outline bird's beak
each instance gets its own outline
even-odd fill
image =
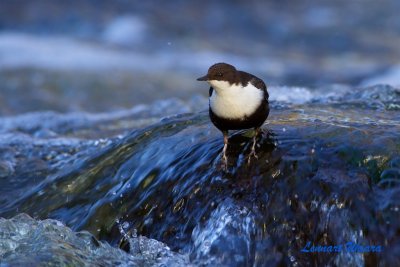
[[[208,76],[206,74],[205,76],[198,78],[197,77],[197,81],[207,81],[208,80]]]

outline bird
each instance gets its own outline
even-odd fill
[[[227,158],[226,153],[228,145],[228,136],[229,130],[238,130],[254,128],[255,130],[251,152],[248,158],[248,164],[252,155],[257,158],[255,150],[256,146],[257,137],[261,131],[261,127],[266,120],[269,114],[269,104],[268,100],[269,96],[266,85],[263,80],[249,73],[238,70],[232,65],[225,63],[217,63],[209,67],[207,74],[197,79],[197,81],[205,81],[209,83],[209,117],[214,126],[222,132],[224,139],[224,145],[222,155],[223,160],[227,165]]]

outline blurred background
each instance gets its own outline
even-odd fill
[[[194,80],[205,73],[211,64],[222,61],[233,64],[240,69],[251,72],[264,79],[269,86],[307,87],[316,90],[329,85],[364,86],[380,83],[400,85],[400,1],[395,0],[277,1],[193,1],[173,0],[169,1],[93,0],[74,1],[46,0],[37,1],[1,0],[0,5],[0,116],[6,116],[35,111],[50,110],[61,112],[83,111],[92,112],[106,112],[125,109],[140,104],[152,103],[160,99],[180,98],[184,101],[207,95],[208,86]],[[280,87],[275,87],[270,94],[272,99],[279,99]]]

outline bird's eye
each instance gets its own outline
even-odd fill
[[[224,75],[220,72],[218,73],[217,74],[218,77],[222,77]]]

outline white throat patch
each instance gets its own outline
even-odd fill
[[[228,119],[237,119],[242,118],[245,116],[249,116],[256,111],[259,106],[263,100],[264,95],[262,90],[258,89],[249,82],[244,88],[238,84],[231,85],[226,81],[210,80],[209,83],[214,89],[213,93],[209,100],[210,106],[212,110],[217,116]]]

